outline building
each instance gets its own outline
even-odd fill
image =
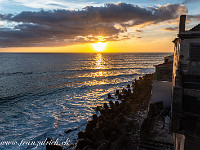
[[[172,90],[172,79],[173,61],[173,55],[169,56],[167,56],[164,58],[164,62],[163,64],[155,65],[155,81],[153,83],[152,88],[152,92],[151,103],[162,102],[163,102],[163,106],[166,107],[164,108],[171,107]]]
[[[173,64],[172,87],[172,115],[171,130],[173,133],[174,142],[176,150],[200,150],[200,24],[191,29],[187,31],[185,29],[186,16],[182,15],[180,18],[179,31],[178,37],[173,41],[174,45],[174,57]]]
[[[164,60],[165,62],[163,64],[155,65],[155,70],[156,68],[155,74],[156,80],[159,81],[170,81],[171,83],[172,79],[172,75],[173,65],[173,60],[168,61],[168,57],[172,58],[171,57],[173,56],[167,56],[167,58],[166,56]]]

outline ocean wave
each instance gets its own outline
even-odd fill
[[[53,74],[59,74],[66,73],[70,73],[70,71],[73,72],[90,72],[105,71],[110,71],[114,70],[112,71],[119,70],[131,70],[131,69],[135,70],[140,69],[144,69],[142,68],[114,68],[108,69],[110,68],[106,68],[104,69],[68,69],[55,71],[41,72],[21,72],[5,73],[0,73],[0,77],[6,76],[19,75],[24,75],[22,76],[31,75],[38,75]]]

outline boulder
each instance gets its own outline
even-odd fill
[[[78,134],[78,139],[84,139],[86,135],[85,136],[85,131],[80,131]]]
[[[118,96],[119,94],[119,90],[116,90],[116,91],[115,95]]]

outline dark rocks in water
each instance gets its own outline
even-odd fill
[[[109,114],[113,113],[113,109],[109,108],[107,111],[108,115]]]
[[[51,138],[47,138],[45,142],[46,146],[46,150],[66,150],[60,145],[55,144],[54,140],[53,142]]]
[[[108,108],[109,108],[107,104],[108,103],[104,103],[104,107],[106,111]]]
[[[118,96],[118,100],[122,100],[122,95],[120,93]]]
[[[102,106],[97,106],[96,109],[96,111],[100,111],[104,109],[103,108]]]
[[[98,119],[99,122],[104,121],[104,116],[102,115],[100,115]]]
[[[110,95],[112,94],[108,94],[108,99],[115,99]]]
[[[116,90],[116,94],[114,95],[118,96],[119,94],[119,90]]]
[[[93,129],[94,125],[92,120],[89,120],[88,124],[86,126],[86,131],[91,131]]]
[[[130,85],[128,83],[127,88],[130,88]]]
[[[114,103],[111,101],[109,101],[110,106],[113,110],[114,108]]]
[[[122,94],[126,94],[127,92],[127,90],[123,88],[122,90]]]
[[[96,127],[92,129],[93,130],[87,131],[85,133],[85,138],[83,139],[89,139],[93,141],[93,139],[94,141],[96,137],[94,132]]]
[[[68,133],[69,133],[73,131],[72,129],[69,129],[63,132]]]
[[[105,114],[105,110],[103,109],[104,110],[100,110],[101,115],[102,114]]]
[[[115,106],[118,107],[119,107],[119,102],[117,101],[115,101]]]
[[[76,149],[82,149],[87,146],[87,142],[83,139],[79,139],[78,143],[77,144]]]
[[[125,99],[127,99],[130,95],[130,93],[128,91],[125,95]]]
[[[78,139],[82,139],[85,138],[86,134],[84,131],[80,131],[78,134]]]
[[[93,115],[93,120],[95,124],[98,122],[98,118],[96,114]]]
[[[99,150],[111,150],[126,149],[127,147],[131,148],[133,147],[129,147],[127,141],[129,141],[129,129],[136,128],[140,129],[140,127],[136,127],[137,121],[135,122],[134,118],[132,118],[132,113],[134,114],[140,109],[146,109],[149,103],[146,97],[150,94],[152,81],[155,77],[147,77],[141,78],[133,83],[133,88],[134,90],[132,94],[129,85],[127,85],[128,90],[123,89],[121,93],[117,89],[115,95],[118,95],[118,99],[122,101],[122,103],[109,101],[110,107],[108,107],[107,103],[104,103],[103,107],[99,107],[101,114],[98,118],[96,114],[93,115],[93,120],[88,121],[88,124],[86,128],[85,132],[79,132],[78,137],[79,141],[77,145],[76,149],[90,150],[94,149]],[[113,98],[109,93],[108,98]],[[143,102],[146,104],[143,106]],[[138,144],[134,145],[136,147]],[[142,95],[141,93],[142,90]],[[131,141],[132,143],[132,138]]]

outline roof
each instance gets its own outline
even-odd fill
[[[189,30],[190,31],[200,31],[200,24],[198,24],[198,25]]]
[[[171,62],[167,62],[162,64],[154,65],[156,67],[173,67],[173,61],[169,61]]]

